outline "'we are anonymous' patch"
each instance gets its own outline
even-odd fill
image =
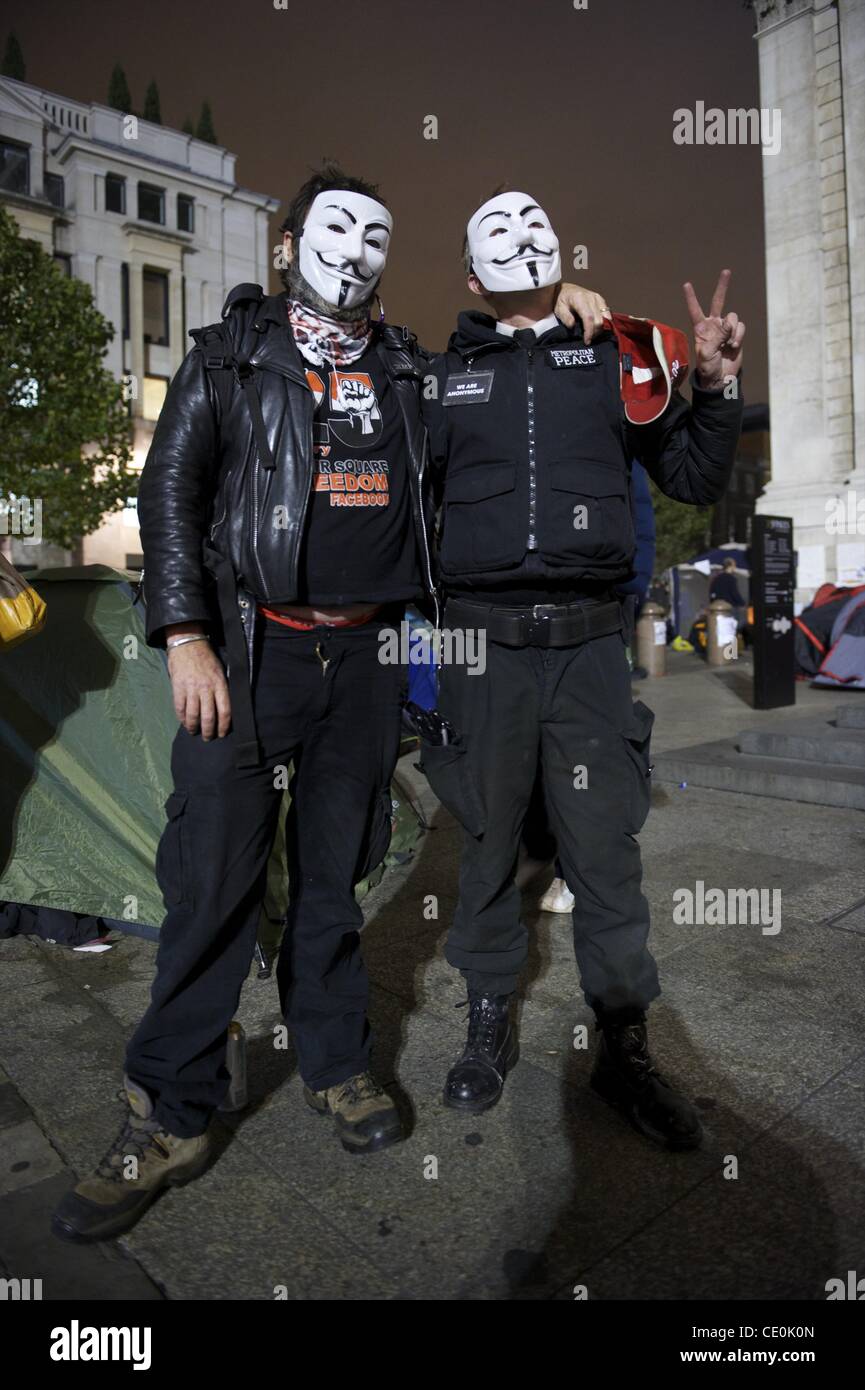
[[[449,406],[487,402],[490,397],[494,373],[489,371],[450,374],[446,379],[442,401],[443,406]]]

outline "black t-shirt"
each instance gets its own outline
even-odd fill
[[[337,605],[366,601],[385,602],[417,599],[423,591],[411,505],[408,449],[398,403],[373,345],[356,362],[344,367],[306,367],[307,378],[315,396],[314,439],[315,476],[300,557],[298,602]]]

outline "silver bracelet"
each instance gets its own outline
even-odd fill
[[[168,651],[185,644],[202,640],[206,641],[210,640],[208,636],[204,634],[198,634],[179,638],[172,642],[167,642],[166,645]]]

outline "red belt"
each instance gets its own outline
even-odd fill
[[[382,605],[376,605],[356,618],[318,623],[297,618],[281,613],[259,604],[257,609],[262,615],[271,620],[292,628],[305,631],[312,630],[319,626],[336,627],[340,628],[360,625],[368,621],[381,609]]]

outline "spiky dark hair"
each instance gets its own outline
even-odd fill
[[[311,204],[320,193],[338,189],[357,193],[375,199],[383,205],[387,205],[377,186],[363,179],[348,175],[336,163],[327,161],[318,169],[314,170],[289,201],[287,213],[280,230],[284,233],[289,232],[296,238],[301,232]]]

